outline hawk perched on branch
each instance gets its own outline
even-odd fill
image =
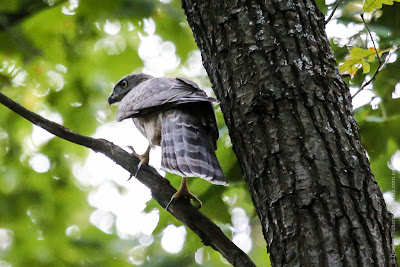
[[[139,166],[148,162],[150,149],[155,146],[161,146],[162,152],[162,167],[169,172],[182,176],[182,183],[178,191],[172,197],[168,207],[174,199],[183,196],[198,202],[201,208],[201,201],[189,192],[187,185],[187,177],[200,177],[214,184],[228,185],[215,154],[218,132],[214,110],[212,104],[216,99],[209,97],[201,90],[197,84],[185,78],[158,78],[142,73],[126,75],[116,84],[111,95],[108,99],[109,104],[120,102],[117,113],[117,122],[131,117],[138,130],[149,140],[149,145],[145,153],[139,157],[141,160]]]

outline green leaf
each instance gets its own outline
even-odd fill
[[[366,61],[364,58],[361,62],[363,70],[363,73],[366,74],[370,72],[370,64],[367,62]]]
[[[325,14],[326,14],[328,9],[327,10],[327,5],[326,5],[324,0],[317,0],[315,1],[320,11],[324,13]]]
[[[339,71],[343,74],[349,74],[353,78],[356,73],[358,69],[364,68],[363,74],[370,73],[370,64],[366,61],[371,62],[376,58],[377,54],[380,56],[384,53],[392,49],[390,48],[383,50],[372,48],[367,49],[363,49],[358,47],[355,47],[350,50],[350,54],[346,56],[346,60],[343,64],[339,65]]]
[[[394,3],[394,1],[399,2],[400,2],[400,0],[365,0],[363,7],[363,11],[366,12],[371,12],[375,10],[376,9],[381,9],[383,4],[388,5],[393,5]]]

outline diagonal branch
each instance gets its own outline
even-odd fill
[[[361,86],[359,90],[355,91],[357,92],[351,96],[352,99],[362,91],[367,86],[372,82],[374,81],[376,77],[379,73],[386,65],[388,62],[390,57],[394,52],[397,48],[394,49],[390,51],[388,56],[387,56],[385,61],[383,64],[376,47],[375,42],[368,26],[364,18],[364,14],[360,14],[360,16],[362,19],[362,20],[366,27],[368,33],[370,37],[374,47],[376,54],[376,56],[378,59],[379,64],[376,70],[371,78]]]
[[[389,51],[389,55],[386,58],[385,62],[383,63],[382,64],[380,60],[379,62],[380,62],[378,67],[371,78],[363,84],[362,85],[351,97],[353,100],[356,95],[357,95],[363,90],[364,90],[366,86],[367,86],[372,82],[374,81],[376,77],[383,68],[385,67],[389,60],[391,55],[395,52],[395,49]]]
[[[84,146],[93,150],[104,154],[132,174],[136,174],[139,159],[118,146],[104,139],[98,139],[84,136],[72,131],[65,127],[42,117],[28,110],[1,93],[0,94],[0,102],[5,106],[34,124],[63,139]],[[182,201],[178,200],[171,205],[168,210],[171,214],[198,235],[204,244],[210,246],[217,251],[230,262],[233,266],[255,266],[251,259],[228,238],[224,234],[218,226],[213,223],[210,219],[196,209],[187,201]],[[168,180],[159,175],[155,169],[145,164],[141,169],[136,178],[148,187],[151,191],[153,198],[163,207],[165,208],[171,197],[176,191],[170,184]]]
[[[337,9],[341,1],[342,0],[337,0],[335,3],[333,10],[332,10],[330,15],[325,21],[325,25],[331,20]]]

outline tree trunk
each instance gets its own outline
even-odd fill
[[[324,30],[324,17],[313,0],[272,0],[268,1],[252,0],[247,1],[229,0],[182,0],[188,21],[203,57],[204,64],[219,100],[237,157],[262,226],[273,266],[397,266],[392,239],[392,215],[388,212],[380,190],[371,171],[368,159],[362,146],[353,112],[348,88],[339,74],[334,57]]]

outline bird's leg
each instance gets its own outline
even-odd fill
[[[137,170],[134,176],[138,176],[137,175],[140,169],[143,164],[148,164],[149,160],[149,155],[151,148],[150,143],[144,154],[142,155],[137,154],[131,145],[127,147],[132,150],[132,154],[140,159],[140,161],[138,165]],[[129,181],[132,177],[132,175],[131,174],[128,180]]]
[[[165,209],[167,210],[174,200],[175,199],[177,199],[181,197],[184,197],[190,200],[191,199],[199,204],[198,209],[202,207],[202,202],[194,195],[190,192],[187,183],[187,178],[183,176],[182,181],[180,187],[178,190],[171,198]]]
[[[143,155],[139,155],[139,157],[140,161],[138,165],[138,169],[135,175],[136,177],[136,175],[140,169],[140,167],[144,164],[148,164],[149,160],[149,155],[151,148],[150,143],[148,147]]]

